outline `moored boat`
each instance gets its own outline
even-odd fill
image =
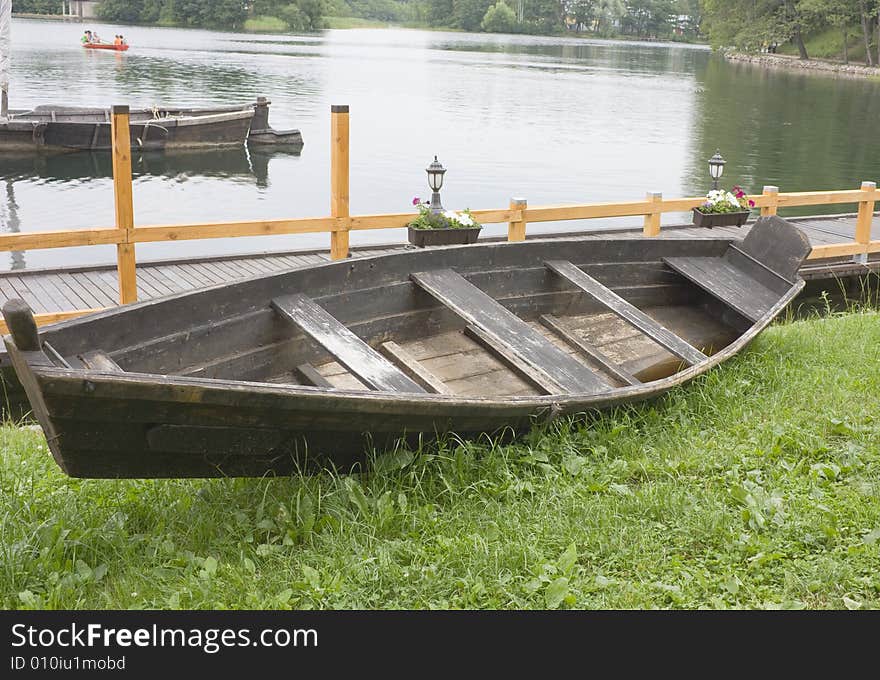
[[[241,145],[247,142],[302,147],[303,141],[299,130],[273,130],[268,121],[270,101],[261,96],[255,103],[208,108],[164,107],[133,109],[129,112],[131,145],[133,149],[152,150],[210,148]],[[41,105],[29,110],[11,110],[6,119],[0,119],[0,151],[21,152],[68,152],[82,150],[109,151],[111,147],[111,112],[109,108],[97,108]]]
[[[416,250],[313,266],[121,307],[37,330],[28,306],[22,301],[8,301],[2,310],[11,334],[4,339],[13,365],[58,464],[70,475],[84,477],[259,476],[328,465],[344,470],[364,461],[367,452],[454,432],[461,436],[526,429],[536,421],[655,397],[698,376],[739,352],[791,302],[805,284],[796,274],[811,248],[803,233],[776,216],[759,219],[745,238],[664,238],[552,239]]]

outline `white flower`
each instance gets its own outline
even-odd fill
[[[458,221],[465,226],[473,226],[473,222],[472,218],[468,215],[463,213],[458,217]]]
[[[443,213],[444,217],[451,220],[456,220],[456,222],[459,218],[457,213],[451,210],[448,210]]]
[[[737,197],[732,193],[731,192],[727,192],[725,197],[726,201],[727,201],[733,205],[739,205],[739,201]]]

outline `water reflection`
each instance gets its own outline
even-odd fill
[[[269,183],[269,164],[273,157],[299,157],[301,152],[297,150],[260,146],[243,145],[239,147],[210,150],[181,150],[132,152],[132,177],[154,176],[183,181],[189,178],[205,178],[254,179],[257,187],[266,188]],[[65,184],[75,180],[79,185],[94,180],[112,178],[112,156],[108,153],[83,151],[73,153],[4,155],[0,174],[10,187],[16,181],[40,180],[44,184]]]
[[[781,191],[858,188],[863,180],[874,181],[880,169],[880,138],[874,131],[880,99],[880,88],[870,80],[827,77],[757,68],[747,64],[729,64],[716,57],[697,65],[695,77],[700,86],[694,111],[696,153],[689,158],[687,186],[695,196],[704,193],[709,183],[706,161],[718,147],[727,161],[723,182],[726,187],[738,184],[755,193],[760,193],[764,184],[778,185]],[[844,213],[848,206],[832,205],[791,209],[788,214]]]
[[[13,180],[8,178],[4,181],[5,187],[5,200],[0,205],[0,233],[20,233],[20,222],[18,216],[18,207],[15,196],[15,189]],[[23,269],[26,265],[24,253],[20,251],[12,251],[8,253],[9,257],[9,268],[14,269]]]

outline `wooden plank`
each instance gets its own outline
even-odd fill
[[[177,285],[180,291],[192,290],[194,286],[190,280],[186,277],[173,265],[165,265],[167,266],[155,267],[156,270],[162,273],[162,275]]]
[[[309,363],[304,363],[297,366],[294,371],[296,377],[306,384],[327,389],[332,389],[333,385],[323,376]]]
[[[64,311],[66,306],[59,303],[49,292],[43,285],[43,283],[37,276],[31,275],[23,275],[19,277],[28,288],[40,301],[46,311],[53,312]]]
[[[75,302],[74,307],[78,309],[99,306],[104,306],[96,300],[65,272],[60,272],[54,275],[57,280],[59,289],[63,286],[67,293],[67,298]]]
[[[16,297],[23,299],[31,308],[35,313],[48,311],[43,303],[27,284],[18,277],[9,276],[7,280],[15,289],[18,293]]]
[[[551,315],[541,315],[541,322],[548,328],[552,330],[567,342],[599,365],[613,377],[629,385],[638,385],[643,383],[630,373],[617,365],[597,348],[576,335],[563,321]]]
[[[565,392],[581,394],[595,394],[608,391],[611,387],[595,374],[585,365],[558,348],[541,334],[450,268],[411,274],[411,279],[465,321],[483,331],[492,338],[496,346],[503,346],[505,351],[518,357],[527,364],[540,370]]]
[[[526,222],[523,218],[523,212],[527,207],[527,203],[526,199],[518,198],[512,198],[510,201],[510,209],[518,214],[518,219],[512,217],[508,223],[508,241],[514,242],[519,241],[524,241],[526,236]]]
[[[72,272],[70,275],[73,280],[77,282],[86,290],[91,294],[93,298],[99,301],[100,306],[111,306],[117,303],[115,298],[108,293],[103,286],[98,286],[85,272]]]
[[[654,207],[651,213],[645,215],[643,223],[643,235],[647,237],[654,237],[660,234],[661,225],[662,193],[658,192],[648,192],[645,199],[650,202]]]
[[[100,350],[94,350],[78,355],[87,369],[103,372],[120,373],[125,371],[105,352]]]
[[[855,242],[867,245],[871,239],[871,225],[873,217],[874,207],[874,199],[876,192],[876,182],[862,182],[861,189],[865,194],[865,198],[859,202],[858,213],[855,231]]]
[[[62,309],[79,309],[88,305],[65,284],[61,277],[56,274],[45,273],[36,276],[40,281],[44,288],[60,305]]]
[[[168,284],[164,278],[160,276],[151,268],[141,267],[138,271],[138,278],[139,282],[143,282],[156,291],[156,296],[159,297],[169,295],[175,293],[176,289]]]
[[[116,227],[119,232],[117,248],[117,268],[119,280],[120,302],[126,304],[137,300],[137,288],[135,246],[132,240],[132,231],[134,227],[130,129],[129,118],[129,106],[116,106],[111,107],[111,143]]]
[[[11,283],[7,280],[8,276],[4,274],[0,274],[0,294],[2,294],[5,299],[10,299],[19,298],[20,296]]]
[[[368,345],[356,335],[309,298],[301,294],[272,299],[272,307],[284,317],[293,323],[335,357],[335,359],[372,389],[379,390],[423,393],[424,389]]]
[[[514,371],[519,376],[535,387],[543,394],[558,394],[565,391],[561,386],[542,370],[529,364],[503,344],[499,344],[494,337],[475,325],[469,324],[465,329],[466,334],[478,342],[487,350],[500,359],[506,366]]]
[[[347,224],[344,229],[331,232],[331,259],[345,259],[349,253],[349,233],[350,223],[348,219],[350,215],[349,200],[349,157],[350,153],[349,144],[349,107],[345,105],[333,105],[331,109],[331,185],[330,189],[331,197],[330,213],[333,218],[343,218]]]
[[[389,341],[382,344],[381,348],[384,355],[406,374],[430,392],[440,394],[450,394],[443,381],[418,362],[408,351],[393,341]]]
[[[721,258],[707,257],[675,257],[663,259],[667,265],[723,302],[751,321],[756,322],[777,303],[781,295],[775,292]]]
[[[116,244],[119,239],[118,229],[108,228],[101,229],[78,229],[58,231],[38,231],[27,233],[14,233],[0,234],[0,251],[18,251],[80,246]]]
[[[670,331],[596,280],[568,261],[558,260],[545,262],[546,266],[605,306],[625,321],[637,328],[659,344],[692,366],[708,358],[704,354]]]

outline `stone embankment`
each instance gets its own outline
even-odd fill
[[[804,60],[784,55],[763,53],[755,54],[749,54],[733,52],[725,52],[724,57],[729,61],[750,63],[770,68],[783,68],[791,70],[806,70],[858,77],[880,77],[880,68],[854,63],[845,64],[841,62],[818,60]]]

